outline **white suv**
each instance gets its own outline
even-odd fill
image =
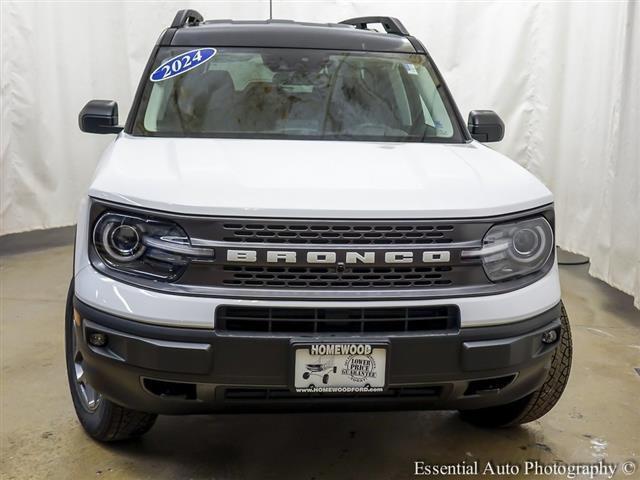
[[[288,21],[204,21],[198,12],[184,9],[160,37],[150,57],[124,129],[119,126],[115,101],[89,101],[78,117],[83,132],[119,134],[103,156],[78,218],[74,267],[66,314],[67,362],[72,398],[81,424],[93,438],[109,442],[146,433],[158,414],[307,410],[457,409],[467,421],[486,426],[514,425],[539,418],[554,406],[566,385],[571,363],[571,339],[567,316],[562,306],[554,244],[554,215],[551,192],[522,167],[479,143],[501,140],[505,126],[493,111],[473,111],[465,125],[445,84],[423,45],[396,19],[385,17],[356,18],[336,24],[313,24]],[[381,23],[384,32],[367,29]]]

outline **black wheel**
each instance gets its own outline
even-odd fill
[[[322,380],[323,384],[328,384],[329,379],[329,375],[328,374],[324,374]]]
[[[540,389],[519,400],[509,404],[481,409],[460,411],[461,417],[470,423],[484,427],[505,427],[523,424],[539,419],[551,410],[559,400],[568,382],[571,367],[572,355],[572,341],[569,320],[564,305],[561,305],[561,330],[559,343],[554,351],[550,368],[544,383]]]
[[[65,348],[68,380],[72,399],[77,416],[85,431],[94,439],[105,442],[124,440],[141,436],[152,427],[158,415],[136,411],[117,405],[105,398],[86,381],[83,358],[78,346],[74,328],[73,301],[74,286],[72,280],[68,294],[65,318]]]
[[[309,380],[310,374],[309,372],[308,372],[304,372],[303,375],[303,379],[307,380],[308,378]]]

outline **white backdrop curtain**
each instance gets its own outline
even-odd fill
[[[505,140],[494,147],[513,158],[545,182],[556,195],[558,245],[591,258],[591,274],[634,296],[640,308],[640,5],[635,2],[432,2],[274,1],[274,18],[329,22],[362,15],[389,15],[399,17],[411,32],[423,41],[443,73],[463,114],[474,108],[495,109],[507,124]],[[267,19],[269,7],[267,0],[248,2],[2,2],[1,207],[0,234],[73,224],[77,202],[87,187],[100,152],[111,138],[79,133],[76,115],[87,100],[94,98],[117,99],[121,116],[124,120],[147,57],[158,36],[179,8],[197,8],[206,18]]]

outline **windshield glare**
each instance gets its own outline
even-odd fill
[[[271,138],[433,142],[437,141],[458,142],[462,140],[449,103],[426,56],[417,54],[371,53],[291,49],[258,49],[218,48],[215,56],[209,61],[183,74],[158,82],[152,82],[147,79],[133,127],[133,135],[182,137]],[[153,69],[189,48],[164,47],[159,49]]]

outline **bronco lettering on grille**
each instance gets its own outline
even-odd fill
[[[389,264],[402,264],[418,262],[430,264],[435,263],[446,263],[450,261],[450,251],[441,250],[416,252],[408,251],[368,251],[360,252],[348,251],[344,252],[320,251],[299,252],[293,251],[281,251],[267,250],[263,260],[267,263],[294,263],[303,262],[309,264],[334,264],[338,263],[351,264],[372,264],[378,262]],[[258,250],[241,250],[229,249],[225,259],[230,262],[255,263],[259,261]]]

